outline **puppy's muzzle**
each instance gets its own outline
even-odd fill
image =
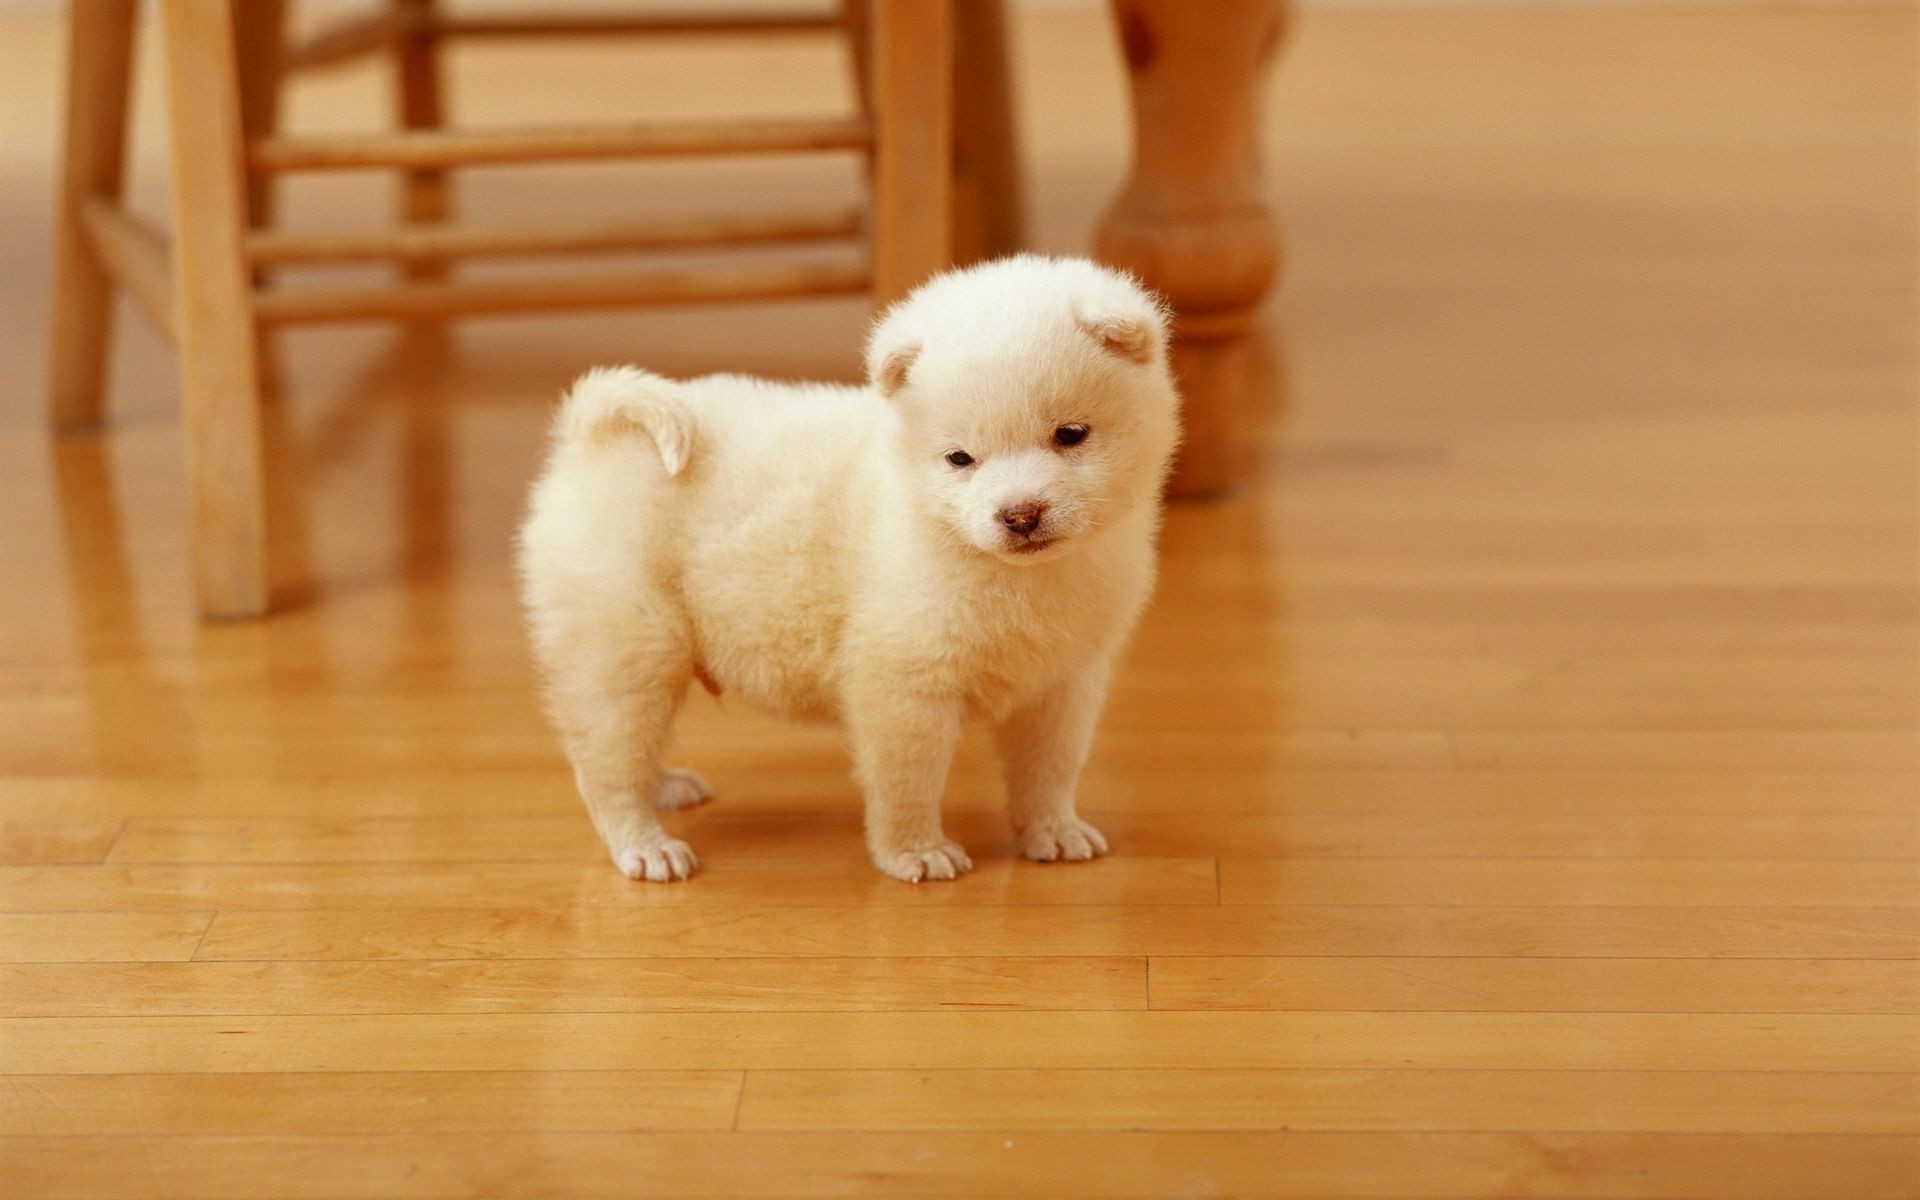
[[[998,519],[1008,530],[1023,537],[1031,536],[1040,525],[1048,508],[1045,503],[1037,501],[1027,501],[1022,503],[1003,508],[997,513]]]

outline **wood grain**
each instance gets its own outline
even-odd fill
[[[1270,860],[1125,858],[1092,872],[1037,868],[1003,860],[986,862],[968,888],[903,890],[886,887],[854,864],[834,870],[751,864],[709,874],[710,885],[698,899],[624,886],[595,863],[395,863],[149,864],[90,866],[0,866],[0,911],[147,911],[181,907],[267,910],[465,907],[548,909],[569,906],[662,907],[749,904],[773,907],[861,904],[880,906],[1190,904],[1379,905],[1583,905],[1601,896],[1611,905],[1722,908],[1742,904],[1767,905],[1784,897],[1817,907],[1920,908],[1920,864],[1909,860],[1497,860],[1369,858]]]
[[[1429,1197],[1435,1177],[1466,1194],[1577,1198],[1596,1195],[1651,1200],[1731,1194],[1763,1200],[1794,1200],[1837,1192],[1861,1200],[1906,1200],[1920,1157],[1920,1138],[1904,1135],[1559,1134],[1503,1132],[1101,1132],[861,1133],[405,1135],[352,1140],[353,1155],[341,1155],[342,1139],[321,1137],[6,1138],[0,1148],[16,1180],[32,1194],[74,1200],[153,1193],[190,1200],[236,1197],[272,1177],[291,1198],[384,1197],[435,1198],[484,1193],[625,1195],[641,1173],[657,1194],[791,1197],[797,1179],[814,1195],[986,1197],[1008,1179],[1041,1196],[1147,1198],[1201,1185],[1219,1194],[1258,1194],[1276,1188],[1298,1196]]]
[[[170,910],[146,913],[128,912],[0,914],[0,960],[7,963],[183,961],[192,957],[212,919],[212,913]]]
[[[1429,955],[1442,952],[1468,956],[1751,958],[1792,957],[1813,945],[1834,958],[1913,958],[1920,949],[1920,910],[1873,908],[1671,908],[1623,906],[1568,908],[1469,906],[1078,906],[1060,909],[976,907],[854,907],[822,906],[777,910],[581,908],[565,914],[488,910],[313,911],[289,913],[224,911],[218,914],[197,956],[207,959],[475,958],[819,954],[835,956],[904,954],[979,955],[996,953],[1013,936],[1031,953],[1076,955],[1273,954]]]
[[[1771,1070],[1835,1072],[1911,1071],[1920,1066],[1920,1017],[1876,1015],[1602,1013],[1114,1012],[817,1012],[801,1018],[787,1012],[155,1017],[122,1021],[74,1016],[0,1020],[0,1071],[30,1074],[370,1071],[672,1069],[983,1069],[1017,1063],[1032,1067],[1191,1069],[1367,1068],[1371,1069],[1740,1071],[1762,1060]]]
[[[119,962],[0,964],[0,1016],[102,1016],[622,1012],[923,1011],[1144,1009],[1147,1001],[1145,959],[1115,957],[904,957],[377,961]],[[1880,1011],[1850,1007],[1832,1011]]]
[[[1027,1129],[1415,1129],[1461,1131],[1518,1127],[1559,1132],[1635,1131],[1653,1123],[1663,1130],[1710,1133],[1920,1133],[1920,1074],[1583,1071],[1577,1082],[1558,1072],[1424,1070],[1338,1071],[1008,1070],[903,1071],[750,1071],[738,1113],[742,1130],[830,1130],[858,1125],[888,1130]]]
[[[430,1134],[536,1130],[628,1132],[667,1129],[732,1129],[742,1076],[734,1072],[670,1071],[486,1072],[12,1076],[6,1094],[0,1096],[0,1127],[19,1134],[72,1137],[133,1133],[157,1138],[208,1135],[308,1134],[328,1136],[381,1135],[399,1127]]]
[[[1587,905],[1601,898],[1608,904],[1718,907],[1743,904],[1765,907],[1787,896],[1802,904],[1920,907],[1920,860],[1708,860],[1433,859],[1225,859],[1220,861],[1220,899],[1227,904],[1340,904]],[[0,895],[5,894],[4,873],[0,871]]]
[[[1920,963],[1913,960],[1560,958],[1519,960],[1515,958],[1170,956],[1150,959],[1150,1003],[1157,1009],[1316,1010],[1344,1002],[1374,1010],[1913,1013],[1920,1012]]]
[[[180,908],[264,910],[363,909],[488,906],[533,912],[585,906],[651,909],[709,905],[769,907],[861,905],[918,907],[958,905],[1215,904],[1218,872],[1212,859],[1141,858],[1118,861],[1098,874],[1051,869],[1005,861],[985,863],[968,889],[898,889],[862,870],[826,871],[795,866],[752,866],[708,875],[713,886],[702,890],[637,889],[598,862],[547,864],[160,864],[90,868],[0,867],[0,911],[161,911]]]
[[[1111,840],[1177,857],[1223,856],[1253,844],[1280,858],[1389,856],[1608,859],[1695,859],[1709,855],[1733,859],[1912,859],[1920,856],[1920,831],[1904,813],[1608,813],[1604,819],[1578,812],[1489,813],[1468,811],[1372,812],[1287,811],[1282,804],[1260,811],[1193,812],[1136,810],[1108,814],[1088,805]],[[335,862],[590,861],[599,855],[590,831],[575,817],[528,818],[321,820],[133,820],[108,856],[111,862]],[[719,865],[729,853],[796,860],[860,854],[854,792],[843,780],[844,801],[830,811],[805,814],[698,812],[673,822]],[[997,813],[967,809],[950,832],[963,841],[1001,843],[1006,836]]]
[[[1901,814],[1920,791],[1920,776],[1874,771],[1530,770],[1383,769],[1372,765],[1334,766],[1296,741],[1263,738],[1257,744],[1216,745],[1220,761],[1180,769],[1193,788],[1181,801],[1190,811],[1318,812],[1353,818],[1459,813],[1486,819],[1531,813],[1584,813],[1597,825],[1619,813],[1811,815],[1839,820],[1856,813]],[[190,762],[156,742],[143,760],[99,758],[98,775],[19,775],[7,780],[8,819],[0,822],[0,837],[50,837],[101,838],[103,850],[126,819],[270,822],[313,813],[313,827],[370,819],[430,820],[574,816],[576,802],[557,766],[431,771],[416,763],[367,766],[348,775],[291,766],[244,773],[223,754]],[[843,796],[850,811],[857,799],[841,749],[791,729],[782,736],[756,726],[744,744],[702,723],[689,730],[683,755],[720,783],[714,814],[820,812]],[[1108,737],[1085,777],[1090,811],[1110,822],[1112,812],[1164,810],[1166,780],[1132,737]],[[992,759],[977,747],[963,748],[949,784],[949,803],[960,810],[997,809],[1000,799]],[[1191,753],[1195,738],[1151,738],[1149,745],[1172,757]],[[1266,771],[1257,785],[1245,777],[1254,768]],[[1261,769],[1263,753],[1284,760]]]
[[[12,818],[0,819],[0,864],[96,863],[105,856],[124,828],[124,823],[111,820],[88,820],[71,815],[63,819],[46,817],[29,820]]]

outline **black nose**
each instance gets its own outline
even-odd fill
[[[1031,501],[1001,509],[997,515],[1005,527],[1021,536],[1030,535],[1040,524],[1047,507],[1043,502]]]

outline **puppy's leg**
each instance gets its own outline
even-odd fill
[[[1083,861],[1108,852],[1108,844],[1099,830],[1076,814],[1075,794],[1104,698],[1111,669],[1105,662],[1029,700],[994,727],[1005,775],[1009,816],[1022,855],[1038,861]]]
[[[689,768],[664,768],[658,773],[653,791],[653,803],[655,808],[662,811],[671,811],[705,804],[713,798],[712,787],[701,774]]]
[[[690,676],[690,665],[668,645],[614,648],[584,641],[572,643],[567,654],[549,656],[550,706],[589,814],[616,866],[630,878],[664,882],[688,878],[698,863],[686,842],[667,835],[652,808],[674,778],[657,764]]]
[[[857,689],[849,701],[849,730],[866,799],[866,836],[872,860],[885,874],[910,882],[952,879],[972,868],[964,849],[943,835],[938,809],[959,732],[959,707],[914,696],[904,688],[869,687]]]

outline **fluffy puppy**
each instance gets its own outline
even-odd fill
[[[952,879],[972,866],[964,849],[943,835],[939,802],[963,718],[991,722],[1003,760],[1009,813],[1022,853],[1035,860],[1085,860],[1106,852],[1105,838],[1075,811],[1075,792],[1115,659],[1152,589],[1162,484],[1177,438],[1177,401],[1167,362],[1165,315],[1130,279],[1087,261],[1020,256],[937,277],[885,313],[870,336],[866,388],[713,376],[679,383],[629,367],[589,371],[565,398],[519,540],[522,589],[550,708],[592,819],[619,870],[636,879],[682,880],[696,867],[690,847],[665,832],[652,810],[702,802],[710,793],[697,774],[660,765],[677,709],[692,679],[787,717],[841,721],[848,731],[865,797],[867,845],[878,868],[902,881]]]

